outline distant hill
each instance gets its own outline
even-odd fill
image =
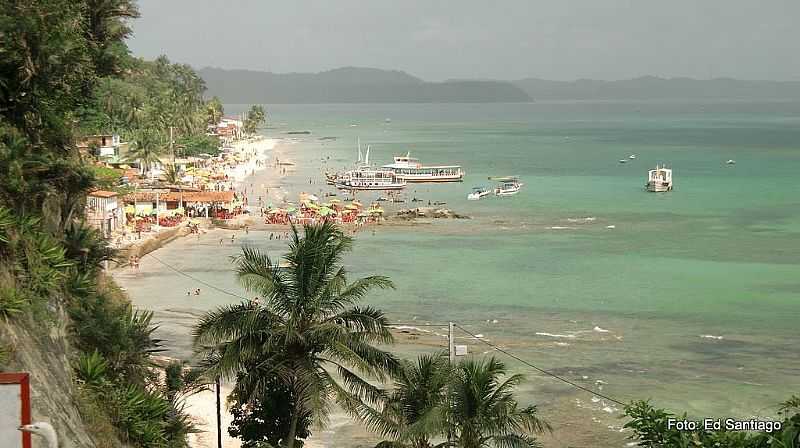
[[[522,89],[534,100],[604,100],[627,99],[663,99],[667,98],[684,99],[744,99],[748,100],[765,99],[800,99],[800,82],[754,81],[737,80],[728,78],[720,78],[708,80],[700,80],[688,78],[663,78],[647,76],[628,80],[612,81],[604,81],[583,79],[574,81],[553,81],[537,79],[526,79],[513,82]]]
[[[435,103],[470,102],[528,102],[532,99],[520,88],[509,82],[464,80],[439,82],[427,82],[401,71],[392,71],[368,68],[346,67],[318,73],[293,73],[281,74],[244,70],[228,70],[216,68],[203,68],[198,71],[207,84],[209,95],[217,95],[226,103],[343,103],[431,102]]]

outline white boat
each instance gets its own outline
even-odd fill
[[[502,178],[506,180],[504,180],[494,188],[494,194],[497,196],[509,196],[516,195],[521,189],[524,184],[520,182],[518,178]]]
[[[478,200],[491,194],[492,194],[492,190],[490,188],[483,186],[473,187],[472,192],[467,195],[467,200]]]
[[[375,169],[367,167],[351,170],[338,175],[335,182],[337,188],[348,190],[395,190],[405,188],[407,184],[405,179],[399,176],[391,170],[383,169]]]
[[[620,159],[619,162],[620,164],[624,164],[628,162],[627,161],[626,159]]]
[[[630,154],[628,158],[632,160],[637,158],[637,155],[635,154]]]
[[[672,191],[673,187],[672,170],[659,165],[654,169],[648,171],[648,180],[646,186],[647,191],[654,192],[663,192]]]
[[[728,159],[730,160],[726,161],[726,164],[731,165],[732,165],[736,164],[736,161],[732,159]]]
[[[384,165],[383,168],[392,170],[399,175],[405,178],[407,182],[449,182],[462,181],[464,173],[460,166],[455,165],[449,166],[424,166],[418,159],[410,157],[410,152],[403,156],[395,156],[392,164]]]

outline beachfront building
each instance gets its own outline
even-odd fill
[[[218,136],[225,139],[236,139],[240,138],[242,134],[243,124],[242,120],[231,117],[223,117],[218,124],[209,127],[209,134]]]
[[[98,134],[85,137],[76,143],[77,148],[84,154],[91,155],[102,161],[113,164],[120,163],[128,148],[128,142],[122,142],[119,134]]]
[[[107,237],[113,233],[123,228],[125,224],[125,214],[118,200],[118,195],[116,192],[101,190],[95,190],[87,194],[86,217],[87,222],[92,226],[98,229]]]
[[[160,225],[165,225],[164,221],[176,216],[203,217],[226,219],[242,212],[242,205],[233,191],[171,191],[167,189],[155,189],[132,193],[125,196],[124,200],[126,207],[126,211],[132,219],[143,218],[151,218],[155,224],[156,216]]]

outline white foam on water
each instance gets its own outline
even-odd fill
[[[593,331],[601,333],[607,333],[610,331],[597,326],[596,325],[593,329]]]
[[[558,338],[575,338],[575,334],[565,334],[567,335],[561,334],[555,334],[544,332],[537,332],[534,334],[541,336],[551,337]]]
[[[390,328],[398,330],[412,330],[427,333],[431,333],[431,331],[429,330],[422,329],[418,327],[412,326],[403,325],[399,325],[397,326],[390,326]]]
[[[610,225],[606,226],[606,229],[614,229],[617,227],[614,225]]]
[[[597,217],[583,217],[581,218],[567,218],[568,223],[569,222],[578,223],[588,223],[596,221]]]
[[[708,339],[721,340],[723,339],[723,336],[718,336],[707,334],[703,334],[705,335],[700,335],[699,337]]]
[[[552,230],[564,230],[573,229],[573,227],[563,226],[552,226],[548,228]]]

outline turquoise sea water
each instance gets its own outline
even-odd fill
[[[392,155],[408,151],[430,164],[460,163],[467,173],[464,183],[410,186],[406,196],[447,202],[447,207],[474,218],[413,226],[383,226],[374,234],[363,231],[347,264],[353,275],[384,274],[394,279],[397,290],[375,294],[370,302],[384,309],[395,321],[438,323],[452,320],[542,367],[621,399],[653,398],[656,404],[700,416],[748,416],[766,414],[800,387],[800,113],[800,103],[699,103],[678,102],[421,105],[277,105],[268,107],[272,125],[266,135],[288,138],[288,130],[309,130],[313,133],[284,143],[299,168],[286,179],[294,190],[328,191],[319,173],[353,163],[356,138],[371,146],[371,158],[378,163],[390,163]],[[164,331],[186,352],[185,330],[197,312],[233,299],[212,293],[188,300],[185,295],[193,282],[155,264],[144,264],[140,274],[121,273],[117,276],[141,306],[156,308],[165,322]],[[203,279],[226,288],[237,289],[225,255],[235,254],[239,244],[254,244],[278,254],[282,247],[255,231],[220,249],[216,238],[178,242],[156,252],[159,257]],[[565,395],[601,409],[585,394],[531,372],[524,396],[563,407]],[[471,186],[485,184],[489,175],[520,175],[526,185],[516,197],[468,202],[465,197]],[[675,192],[660,194],[643,192],[646,172],[660,162],[674,168]],[[619,165],[631,153],[638,158]]]

